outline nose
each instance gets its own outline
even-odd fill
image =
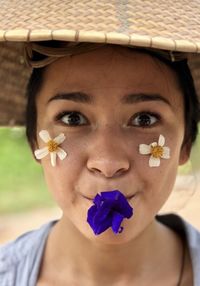
[[[92,146],[89,151],[89,156],[87,162],[87,167],[89,171],[96,175],[100,175],[109,178],[117,177],[126,173],[130,168],[130,159],[127,152],[127,147],[124,137],[123,139],[115,138],[118,136],[108,136],[105,134],[101,136],[96,136],[94,140],[90,146]]]

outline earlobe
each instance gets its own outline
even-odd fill
[[[179,165],[183,165],[189,160],[191,151],[191,147],[192,147],[191,143],[186,143],[184,144],[183,144],[180,152],[179,163]]]

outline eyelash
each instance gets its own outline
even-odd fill
[[[77,127],[84,126],[88,124],[88,120],[78,111],[64,111],[60,113],[55,117],[55,121],[60,123],[66,126],[66,125],[69,127]],[[160,115],[159,114],[147,111],[142,111],[144,112],[139,112],[135,114],[135,115],[131,117],[130,121],[138,119],[136,120],[138,121],[134,124],[136,125],[131,125],[131,126],[139,128],[150,128],[155,126],[161,119]],[[81,124],[77,124],[75,123],[70,125],[69,122],[67,123],[63,121],[63,117],[70,115],[74,120],[73,116],[81,115],[84,119],[85,123]],[[143,126],[139,124],[142,122],[142,120],[140,117],[141,122],[140,122],[138,118],[140,116],[146,116],[146,118],[143,118]],[[154,122],[149,124],[149,123],[152,119],[152,117],[154,118]],[[77,118],[76,119],[77,121]]]
[[[146,116],[145,121],[143,117],[144,123],[143,121],[144,125],[139,125],[139,123],[135,124],[134,127],[149,128],[154,127],[160,120],[161,122],[161,116],[159,114],[147,111],[142,111],[144,112],[139,112],[134,115],[131,119],[131,120],[136,119],[138,118],[136,117]],[[148,125],[147,124],[149,120],[150,119],[151,121],[152,117],[154,118],[154,122],[152,124]],[[151,117],[151,119],[149,118]]]
[[[75,116],[80,115],[85,118],[80,112],[76,111],[64,111],[60,113],[55,117],[55,121],[65,125],[65,126],[68,125],[70,127],[79,127],[80,125],[72,125],[65,123],[67,122],[62,121],[62,118],[68,115]],[[81,127],[82,126],[87,124],[88,122],[88,120],[84,120],[87,122],[85,124],[81,124]]]

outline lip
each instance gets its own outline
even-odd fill
[[[81,194],[81,196],[85,199],[90,200],[88,201],[93,201],[94,198],[91,198]]]
[[[124,197],[128,200],[128,201],[135,197],[136,196],[136,192],[135,194],[132,194]],[[95,198],[91,198],[86,196],[82,194],[81,194],[83,198],[88,199],[86,200],[93,201],[94,199]]]
[[[128,200],[130,200],[136,196],[136,192],[135,194],[130,195],[125,198]]]

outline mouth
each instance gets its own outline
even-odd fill
[[[125,198],[129,201],[135,197],[136,196],[136,192],[135,194],[133,194],[125,196]],[[93,202],[94,198],[91,198],[84,195],[82,195],[82,197],[88,200]]]

